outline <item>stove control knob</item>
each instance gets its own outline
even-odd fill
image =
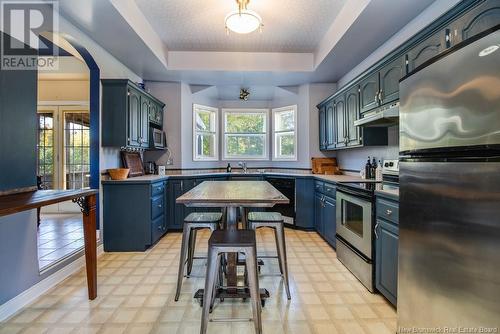
[[[385,168],[389,167],[389,163],[387,161],[384,165],[384,167],[387,167]]]
[[[392,163],[391,161],[389,164],[390,167],[393,167],[394,165],[393,161]]]

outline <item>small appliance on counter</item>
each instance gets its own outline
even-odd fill
[[[124,168],[129,168],[130,170],[129,174],[127,175],[130,177],[140,176],[144,175],[144,168],[141,155],[140,152],[133,151],[122,151],[120,152],[122,161]]]
[[[165,176],[166,174],[166,166],[162,165],[158,165],[157,167],[158,175],[161,176]]]
[[[338,183],[337,187],[336,204],[337,257],[361,282],[369,291],[374,292],[374,287],[375,269],[373,265],[374,253],[373,241],[374,239],[374,229],[375,190],[380,190],[386,188],[393,188],[398,186],[397,182],[399,170],[399,164],[397,160],[384,160],[382,164],[382,181],[370,180],[359,182],[354,182]]]
[[[145,163],[145,170],[146,174],[155,174],[157,169],[157,166],[155,162],[150,161]]]

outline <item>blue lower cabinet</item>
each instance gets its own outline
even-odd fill
[[[386,212],[379,209],[384,208],[388,205],[393,208],[398,206],[398,202],[377,198],[377,217],[375,229],[375,265],[376,287],[395,307],[397,303],[398,265],[399,229],[397,217],[391,216],[391,220],[386,219]]]
[[[336,194],[336,188],[335,184],[316,181],[315,186],[316,191],[314,196],[315,226],[316,230],[332,247],[336,248],[336,202],[335,198]]]
[[[322,210],[323,220],[324,238],[328,241],[331,246],[335,248],[336,246],[336,203],[335,199],[331,198],[332,197],[325,196],[323,202],[323,206]]]
[[[143,251],[148,248],[157,241],[166,233],[167,229],[168,216],[164,213],[168,212],[165,207],[166,201],[166,181],[162,181],[151,184],[147,183],[141,184],[121,182],[107,183],[103,182],[103,214],[104,218],[103,235],[104,250],[109,252],[112,251]]]
[[[314,180],[310,178],[297,178],[295,182],[295,199],[296,209],[295,207],[296,214],[295,221],[295,225],[300,228],[309,230],[313,230],[315,227],[314,220],[315,222],[314,209]]]
[[[183,224],[183,220],[188,209],[182,204],[177,204],[176,199],[184,193],[184,180],[175,179],[170,181],[169,180],[168,193],[168,201],[170,204],[170,208],[168,224],[167,228],[170,232],[170,230],[178,230],[182,229]]]

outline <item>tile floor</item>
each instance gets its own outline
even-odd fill
[[[199,333],[201,309],[197,301],[192,298],[194,291],[204,286],[204,278],[185,279],[182,296],[178,302],[174,301],[176,275],[181,237],[181,233],[173,233],[166,236],[150,250],[144,253],[106,253],[100,257],[98,265],[98,299],[88,302],[83,270],[69,278],[4,323],[0,323],[0,333],[168,333]],[[286,229],[286,236],[292,300],[287,301],[280,277],[267,276],[260,279],[260,286],[269,289],[271,296],[263,310],[263,325],[264,333],[278,334],[283,333],[317,333],[380,334],[396,332],[396,311],[382,296],[369,293],[336,258],[336,253],[316,233],[291,230]],[[251,317],[251,310],[249,302],[227,300],[215,307],[212,317]],[[240,334],[253,333],[253,325],[249,323],[209,323],[209,333],[236,333]],[[261,229],[258,233],[259,253],[274,254],[274,238],[272,232]],[[207,232],[199,233],[197,254],[206,251]],[[261,274],[279,271],[277,263],[267,259]],[[197,260],[192,275],[204,274],[204,260]]]
[[[38,232],[38,251],[39,267],[41,271],[45,268],[82,248],[84,244],[83,237],[82,214],[42,214]]]

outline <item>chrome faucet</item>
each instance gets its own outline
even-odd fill
[[[238,161],[238,166],[243,168],[243,171],[246,175],[247,171],[247,163],[245,162],[240,161],[239,163]]]

